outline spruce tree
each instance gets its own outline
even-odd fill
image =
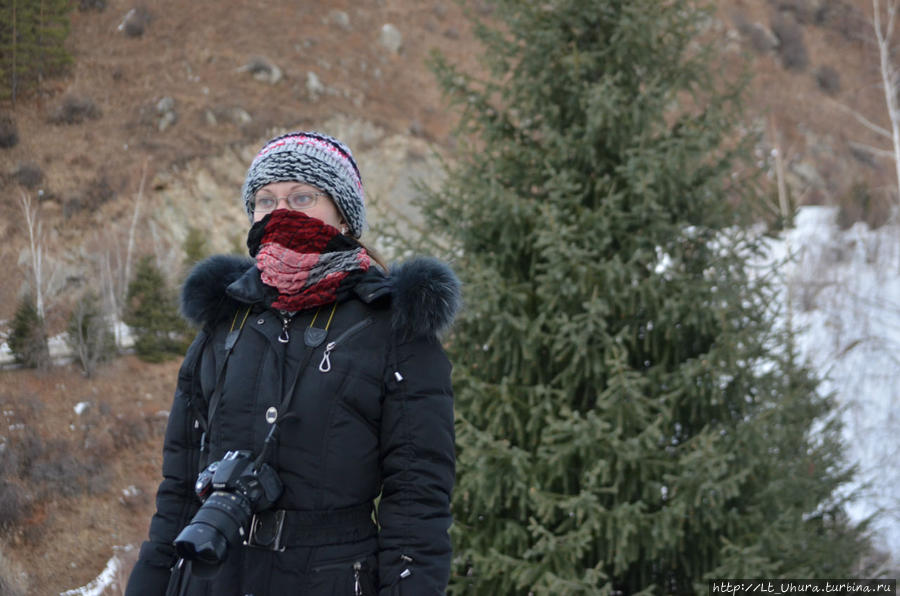
[[[69,0],[11,0],[0,4],[0,91],[0,98],[11,98],[14,103],[21,91],[39,84],[45,78],[59,74],[71,63],[71,56],[65,46],[70,27],[69,14],[71,7]]]
[[[136,354],[142,359],[153,362],[159,362],[183,353],[189,342],[187,338],[187,326],[183,318],[179,315],[175,293],[170,289],[161,271],[155,264],[151,256],[143,256],[136,266],[133,280],[129,283],[126,301],[124,321],[133,330]]]
[[[186,273],[195,265],[199,262],[208,257],[210,253],[208,244],[206,234],[199,229],[193,226],[188,226],[187,234],[182,244],[182,248],[184,252],[184,257],[183,266]]]
[[[432,64],[449,97],[461,110],[459,159],[450,166],[446,183],[423,198],[426,229],[440,231],[466,287],[466,310],[447,343],[454,364],[458,467],[453,506],[456,564],[450,590],[455,594],[639,594],[704,592],[711,577],[848,577],[865,545],[861,528],[848,522],[839,490],[848,480],[831,399],[818,394],[815,376],[795,361],[788,338],[773,328],[772,293],[764,278],[748,274],[747,258],[758,250],[752,238],[741,232],[745,216],[736,198],[752,199],[731,174],[744,164],[745,147],[737,139],[739,89],[714,76],[721,67],[702,39],[711,14],[686,0],[555,0],[551,2],[493,1],[492,20],[504,27],[477,26],[486,59],[484,78],[459,71],[438,56]]]
[[[37,309],[34,298],[31,294],[27,294],[21,300],[15,312],[8,342],[10,348],[17,362],[26,367],[42,369],[48,368],[51,364],[46,330],[44,321]]]

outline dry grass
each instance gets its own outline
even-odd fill
[[[8,449],[24,458],[18,463],[26,473],[17,481],[32,501],[24,515],[4,529],[1,538],[11,547],[5,551],[9,563],[28,573],[29,593],[50,594],[89,583],[103,568],[117,545],[137,544],[144,539],[161,467],[161,440],[177,370],[177,361],[151,366],[132,357],[124,357],[99,370],[95,378],[86,379],[73,367],[57,368],[40,376],[28,371],[0,371],[0,399],[5,423],[11,427]],[[89,404],[81,415],[75,413],[75,406],[82,401]]]
[[[454,121],[422,60],[433,47],[471,68],[479,51],[456,3],[433,0],[384,0],[377,3],[302,3],[274,0],[264,6],[234,0],[159,0],[150,4],[152,15],[140,37],[130,37],[115,30],[133,4],[124,0],[79,0],[86,10],[73,12],[70,46],[76,62],[69,77],[48,82],[40,92],[14,108],[0,104],[0,148],[0,183],[7,183],[18,164],[31,163],[42,170],[43,210],[51,254],[76,255],[90,243],[106,240],[102,232],[129,218],[145,161],[149,161],[149,177],[244,144],[260,142],[272,126],[310,126],[336,114],[361,117],[395,133],[410,130],[438,144],[446,143]],[[45,466],[35,478],[15,479],[16,497],[31,504],[5,532],[7,564],[29,573],[29,593],[51,594],[88,583],[101,571],[117,545],[136,544],[144,538],[161,466],[160,410],[168,410],[178,362],[150,365],[127,356],[101,368],[93,379],[85,379],[74,367],[56,368],[40,376],[28,371],[0,371],[0,400],[9,401],[39,442],[31,444],[44,459],[66,455],[63,447],[78,446],[73,458],[93,480],[70,491],[51,478],[70,472]],[[853,157],[848,141],[878,145],[875,137],[829,103],[829,99],[849,105],[877,121],[885,119],[873,54],[863,38],[865,31],[845,10],[826,25],[804,21],[802,32],[808,63],[804,71],[788,71],[775,53],[754,54],[749,40],[733,37],[737,15],[747,23],[770,25],[777,2],[760,0],[720,0],[718,40],[731,50],[731,64],[737,70],[749,54],[754,78],[747,100],[747,130],[765,130],[771,116],[789,162],[812,160],[825,178],[824,188],[805,188],[798,198],[802,202],[836,203],[850,195],[852,181],[864,179],[878,205],[893,169],[878,158]],[[13,191],[0,193],[0,257],[16,263],[25,241]],[[64,127],[46,122],[66,97],[90,97],[100,117]],[[284,80],[272,87],[239,70],[255,56],[265,56],[284,71]],[[0,286],[0,321],[11,316],[25,274],[13,267]],[[404,50],[395,56],[377,46],[377,31],[389,21],[402,31]],[[160,132],[155,105],[164,96],[174,98],[179,123]],[[309,97],[304,84],[310,70],[339,94],[315,101]],[[814,74],[828,68],[840,73],[840,86],[824,93]],[[324,22],[332,9],[345,10],[350,18],[350,31]],[[253,119],[221,118],[211,126],[206,115],[240,107]],[[72,410],[79,401],[92,404],[80,417]],[[272,35],[272,23],[291,23]],[[165,188],[153,190],[165,206]],[[50,325],[64,326],[64,317]]]

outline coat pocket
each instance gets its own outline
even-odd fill
[[[377,579],[375,575],[375,557],[366,557],[355,560],[339,562],[312,567],[310,594],[326,594],[338,596],[377,596]]]

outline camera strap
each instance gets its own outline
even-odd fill
[[[315,327],[314,325],[319,313],[318,309],[304,335],[304,344],[306,348],[302,363],[297,369],[290,386],[283,394],[279,408],[282,413],[288,413],[298,381],[309,364],[313,351],[325,341],[337,307],[337,302],[335,302],[332,307],[330,315],[324,328]]]
[[[218,372],[215,388],[210,397],[207,416],[197,416],[204,431],[201,437],[201,452],[204,458],[208,453],[209,431],[223,391],[228,361],[238,340],[251,309],[249,306],[239,326],[235,328],[239,313],[236,313],[230,329],[225,341],[223,360]],[[302,362],[298,368],[289,388],[283,395],[279,408],[283,412],[288,412],[297,384],[308,364],[314,350],[324,342],[333,319],[337,305],[336,301],[332,307],[330,315],[324,328],[314,327],[321,307],[317,310],[304,335],[305,351]]]
[[[211,395],[206,416],[197,416],[203,429],[200,448],[201,454],[208,453],[209,429],[224,387],[224,383],[228,360],[235,346],[251,310],[249,306],[246,310],[239,326],[235,328],[239,312],[236,312],[230,329],[225,339],[224,348],[223,360],[217,375],[216,385]]]

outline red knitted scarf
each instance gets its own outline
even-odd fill
[[[368,270],[371,260],[364,248],[352,238],[343,235],[334,227],[298,211],[278,209],[253,225],[248,236],[248,246],[251,256],[255,256],[263,283],[273,289],[270,305],[276,309],[296,311],[331,303],[343,297],[355,284],[358,278]]]

